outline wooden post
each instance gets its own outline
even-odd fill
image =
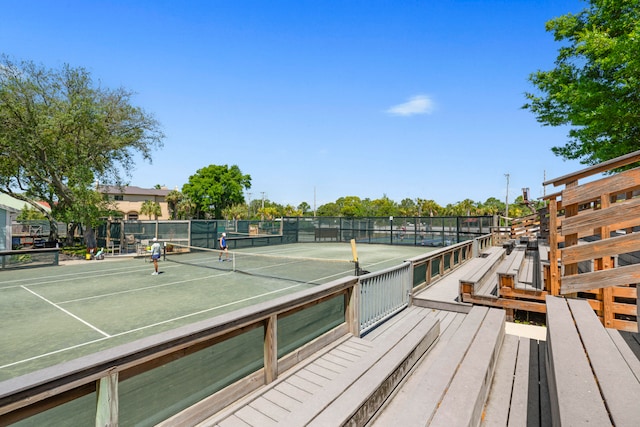
[[[564,277],[578,274],[578,264],[576,263],[566,264],[562,261],[562,276]],[[578,204],[576,203],[565,206],[563,202],[564,210],[564,215],[566,219],[578,215]],[[564,235],[564,247],[567,248],[578,244],[578,233],[571,233],[573,234]],[[565,188],[572,188],[577,186],[578,184],[577,180],[566,184]],[[564,296],[575,297],[575,293],[566,294],[562,292],[562,286],[560,283],[560,291]]]
[[[277,315],[274,314],[265,320],[264,329],[264,362],[265,384],[268,384],[277,379],[278,375],[277,337]]]
[[[558,241],[557,212],[557,201],[555,198],[549,201],[549,246],[550,250],[549,255],[549,274],[550,282],[547,287],[551,294],[555,296],[559,295],[559,273],[558,262],[559,256]]]
[[[603,309],[601,314],[602,316],[602,321],[605,327],[612,328],[613,326],[614,315],[613,310],[613,288],[611,287],[600,288],[599,296],[601,297]],[[607,256],[594,261],[594,270],[603,270],[613,268],[611,256]],[[600,208],[604,210],[610,208],[610,194],[606,193],[601,195],[600,204]],[[610,238],[610,226],[600,226],[598,231],[600,235],[601,240],[605,240]]]
[[[114,368],[109,372],[107,376],[98,379],[97,390],[96,416],[95,423],[96,427],[113,427],[118,426],[118,373]]]
[[[356,337],[360,337],[359,309],[360,299],[360,284],[357,280],[352,287],[348,288],[345,297],[345,319],[349,332]]]

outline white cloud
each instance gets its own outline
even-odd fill
[[[407,102],[393,106],[386,111],[389,115],[408,116],[422,114],[431,114],[434,110],[434,103],[427,95],[418,95],[409,99]]]

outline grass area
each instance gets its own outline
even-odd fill
[[[546,326],[546,314],[542,313],[531,312],[525,311],[520,311],[516,310],[514,316],[514,323],[539,326]]]

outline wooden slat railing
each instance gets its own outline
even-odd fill
[[[640,251],[640,235],[637,231],[640,227],[640,167],[602,177],[586,183],[578,183],[585,178],[640,162],[640,150],[627,155],[545,182],[544,185],[564,186],[562,191],[549,197],[548,229],[550,253],[549,257],[550,263],[545,288],[553,295],[578,295],[587,298],[605,326],[621,330],[638,331],[637,285],[640,281],[640,263],[620,265],[619,260],[621,255]]]

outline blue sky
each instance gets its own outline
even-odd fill
[[[0,18],[0,51],[16,59],[28,59],[55,69],[66,63],[87,68],[104,87],[124,87],[135,92],[134,103],[155,116],[166,135],[163,149],[154,152],[152,165],[138,160],[130,184],[149,188],[157,184],[181,188],[198,169],[210,165],[236,165],[252,178],[251,199],[265,197],[277,203],[297,205],[304,201],[316,207],[347,195],[375,199],[385,195],[399,203],[404,198],[432,199],[444,206],[468,198],[481,202],[492,196],[504,200],[508,189],[510,202],[528,186],[532,197],[543,196],[542,182],[584,168],[577,161],[564,161],[551,153],[551,147],[565,144],[567,129],[542,127],[530,112],[522,109],[525,91],[534,91],[527,78],[532,71],[552,69],[559,45],[544,28],[549,19],[585,8],[587,3],[577,0],[396,1],[332,0],[198,1],[138,0],[84,1],[2,0]]]

